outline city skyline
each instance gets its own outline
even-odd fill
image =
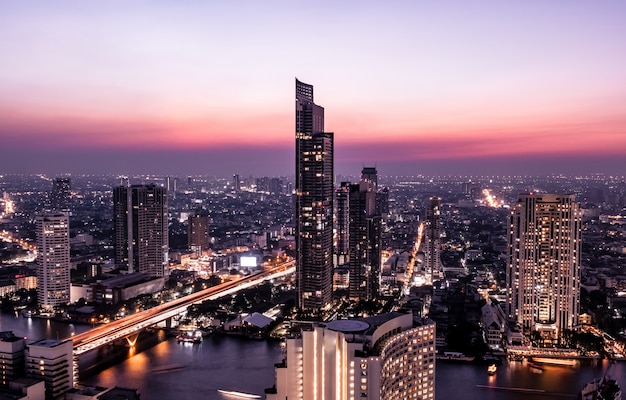
[[[381,174],[456,173],[571,173],[600,172],[623,174],[622,160],[626,152],[625,117],[621,107],[626,97],[626,76],[623,72],[626,44],[626,5],[559,1],[548,4],[495,4],[488,1],[453,7],[445,4],[395,3],[391,4],[361,3],[298,5],[288,2],[225,4],[188,1],[174,4],[110,2],[98,5],[69,1],[60,4],[4,2],[0,23],[0,50],[7,55],[0,69],[0,141],[2,149],[1,173],[35,173],[186,173],[288,175],[293,169],[293,117],[290,104],[293,76],[320,86],[318,101],[334,111],[327,122],[336,134],[336,173],[357,173],[363,165],[377,165]],[[310,27],[303,23],[303,16],[313,22]],[[307,36],[306,49],[298,44]]]

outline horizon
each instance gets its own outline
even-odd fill
[[[315,102],[325,108],[326,130],[335,133],[335,174],[357,175],[361,165],[377,165],[381,175],[485,175],[572,174],[598,173],[625,175],[626,137],[626,77],[621,68],[626,62],[626,4],[593,4],[582,1],[559,1],[548,4],[495,4],[481,0],[471,5],[448,7],[444,4],[358,3],[299,5],[280,1],[262,5],[250,1],[240,5],[187,1],[176,4],[114,1],[99,5],[71,0],[52,5],[42,1],[27,4],[6,3],[0,19],[0,49],[7,57],[0,69],[0,173],[95,174],[232,174],[291,175],[295,169],[293,90],[294,77],[315,86]],[[314,30],[300,28],[305,16],[316,23]]]

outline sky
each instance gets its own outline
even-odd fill
[[[119,173],[292,175],[294,171],[294,121],[295,77],[314,86],[315,102],[325,108],[325,130],[335,133],[335,172],[356,175],[364,165],[376,165],[382,175],[606,173],[626,176],[626,2],[565,0],[531,1],[265,1],[27,1],[0,0],[0,173]]]

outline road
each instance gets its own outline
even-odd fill
[[[234,293],[242,289],[257,285],[265,280],[280,277],[294,272],[296,262],[292,260],[253,275],[247,276],[206,289],[155,307],[97,327],[88,331],[72,336],[75,357],[86,352],[117,339],[129,336],[145,328],[185,312],[190,305],[200,303],[206,300],[210,300]]]

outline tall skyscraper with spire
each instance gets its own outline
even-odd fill
[[[303,310],[318,310],[329,304],[332,298],[333,258],[333,217],[334,137],[333,133],[324,132],[324,108],[314,103],[313,86],[296,80],[296,108],[295,112],[296,132],[296,261],[298,307]]]
[[[580,277],[582,213],[574,195],[542,194],[521,194],[516,205],[511,210],[509,222],[509,257],[506,275],[508,299],[507,304],[507,312],[509,319],[519,323],[525,332],[537,331],[545,338],[556,338],[561,336],[564,329],[571,329],[577,324],[580,310]]]

